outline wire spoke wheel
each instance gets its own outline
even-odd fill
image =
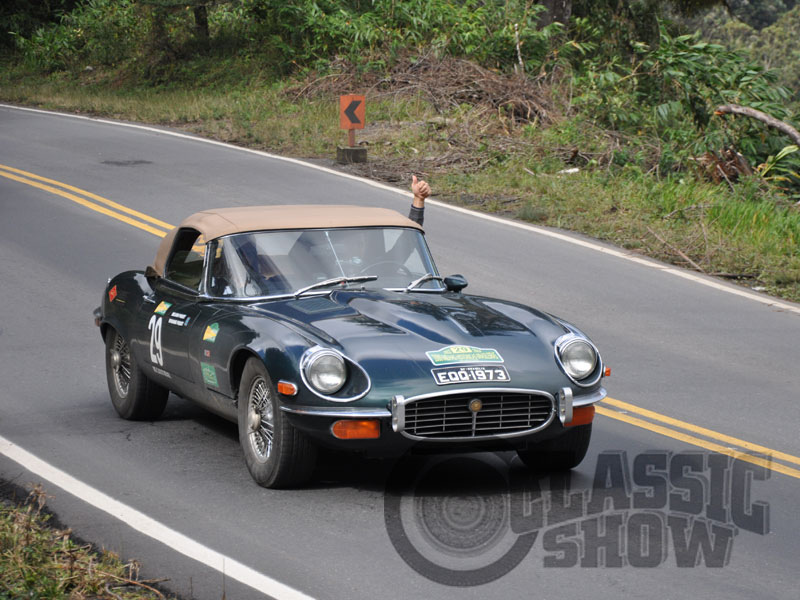
[[[274,422],[273,403],[268,385],[264,377],[256,377],[251,386],[248,398],[247,414],[248,440],[255,455],[260,462],[266,462],[272,454],[274,438]]]
[[[139,366],[136,356],[127,340],[117,331],[111,329],[105,334],[106,342],[106,377],[112,404],[119,415],[125,419],[142,420],[154,420],[161,415],[166,405],[169,390],[155,382],[151,381]]]
[[[113,372],[114,380],[119,395],[123,398],[127,397],[130,389],[131,377],[131,359],[129,346],[122,336],[117,336],[114,342],[111,352],[111,367]]]
[[[316,460],[316,449],[304,433],[295,429],[284,412],[280,410],[281,400],[261,359],[253,356],[245,364],[239,383],[238,420],[239,438],[247,467],[252,477],[259,485],[269,488],[287,488],[304,483],[311,477]]]

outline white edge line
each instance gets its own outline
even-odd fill
[[[4,437],[0,436],[0,452],[26,469],[100,510],[122,521],[134,529],[158,541],[172,549],[256,590],[280,600],[312,600],[312,597],[267,576],[176,531],[133,508],[84,483],[23,449]]]
[[[800,315],[800,305],[777,300],[751,292],[743,288],[696,275],[689,271],[676,268],[636,255],[618,250],[549,229],[514,221],[429,199],[426,204],[449,210],[555,239],[661,271],[713,289],[741,297],[775,309],[782,310]],[[372,180],[301,160],[234,145],[227,143],[159,128],[85,116],[4,104],[0,103],[0,108],[5,108],[49,115],[78,119],[141,130],[228,148],[272,159],[291,163],[362,183],[377,188],[395,193],[408,198],[413,197],[410,192]]]

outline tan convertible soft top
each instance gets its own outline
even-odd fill
[[[395,211],[381,208],[346,205],[280,205],[276,206],[254,206],[211,209],[196,213],[188,217],[164,237],[159,247],[151,269],[159,276],[163,276],[168,256],[178,230],[186,228],[198,230],[206,241],[236,233],[267,230],[314,229],[375,226],[380,227],[412,227],[422,230],[420,225]]]

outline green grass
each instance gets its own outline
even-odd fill
[[[132,600],[164,599],[165,595],[153,587],[153,582],[139,580],[139,564],[135,560],[124,564],[116,554],[105,551],[95,552],[91,546],[74,541],[70,530],[52,527],[50,516],[43,512],[46,495],[40,487],[36,487],[25,502],[19,505],[0,501],[0,599],[32,598],[47,600],[102,598]]]
[[[644,135],[627,140],[576,117],[558,119],[548,126],[514,124],[497,111],[468,106],[434,107],[422,94],[406,95],[368,93],[367,128],[357,133],[358,140],[368,145],[370,163],[359,172],[400,185],[407,185],[413,172],[427,177],[439,199],[480,210],[545,225],[577,231],[652,257],[728,278],[788,299],[800,301],[800,211],[755,178],[736,183],[733,188],[704,181],[689,169],[679,173],[658,173],[660,142]],[[186,67],[177,83],[152,87],[126,80],[123,74],[110,69],[34,76],[11,62],[4,65],[0,77],[0,96],[4,101],[171,126],[232,143],[302,158],[333,158],[337,144],[343,144],[347,136],[338,127],[338,91],[308,96],[308,83],[324,90],[325,81],[292,80],[272,81],[250,62],[229,60],[212,68],[205,62]],[[579,173],[563,174],[559,170],[578,167]]]

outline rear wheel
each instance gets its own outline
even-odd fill
[[[246,364],[241,379],[238,398],[238,418],[239,436],[248,469],[254,480],[263,487],[278,488],[297,486],[309,480],[316,462],[316,448],[306,435],[294,428],[280,409],[273,384],[263,363],[258,358],[250,358]]]
[[[579,465],[585,456],[588,449],[591,437],[592,424],[570,427],[563,435],[538,443],[529,445],[527,450],[518,450],[517,454],[528,468],[538,471],[562,471],[571,469]]]
[[[106,370],[108,387],[113,406],[121,417],[131,420],[154,420],[161,415],[167,402],[168,390],[148,379],[138,366],[128,343],[117,331],[110,329],[106,337]]]

